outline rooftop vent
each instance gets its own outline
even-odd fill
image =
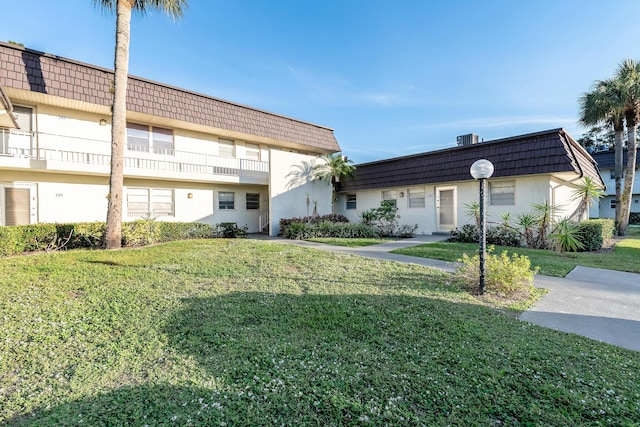
[[[478,135],[474,134],[465,134],[467,135],[462,135],[457,137],[457,145],[460,146],[467,146],[478,143]]]

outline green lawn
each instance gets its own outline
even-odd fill
[[[640,273],[640,227],[630,227],[626,238],[618,242],[612,252],[602,252],[558,253],[554,251],[495,246],[494,253],[499,253],[506,249],[508,253],[516,252],[521,255],[525,255],[530,258],[532,266],[540,266],[539,274],[559,277],[563,277],[578,265],[592,267]],[[426,258],[430,258],[454,262],[461,258],[463,253],[470,255],[476,254],[479,244],[455,243],[440,242],[442,243],[432,243],[406,248],[394,250],[394,253]]]
[[[448,274],[415,265],[395,263],[264,241],[219,239],[178,242],[122,251],[75,251],[0,259],[0,424],[14,426],[119,425],[296,426],[481,425],[638,425],[640,409],[640,354],[581,337],[526,324],[448,285]]]

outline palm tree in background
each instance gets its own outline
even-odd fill
[[[624,119],[624,98],[623,93],[624,89],[620,81],[616,79],[607,79],[609,80],[598,81],[595,83],[592,91],[585,94],[579,99],[580,111],[580,123],[584,126],[594,126],[601,125],[613,127],[615,139],[615,179],[616,201],[615,216],[616,228],[620,223],[622,185],[623,153]]]
[[[117,249],[121,247],[122,220],[124,149],[126,138],[126,99],[127,91],[131,16],[133,10],[144,13],[150,9],[161,10],[169,16],[176,18],[182,16],[182,11],[187,7],[187,0],[92,0],[96,5],[107,11],[116,11],[116,30],[114,72],[114,96],[112,110],[111,150],[111,169],[110,173],[108,207],[105,235],[105,248],[110,249]]]
[[[621,82],[624,89],[624,113],[627,131],[627,162],[623,188],[621,198],[620,223],[618,227],[618,235],[625,235],[629,223],[629,219],[635,174],[637,146],[636,142],[638,122],[640,118],[640,62],[631,59],[627,59],[620,64],[615,77]]]
[[[315,167],[315,178],[329,181],[332,185],[332,212],[335,213],[335,200],[340,180],[345,177],[352,175],[356,169],[352,161],[340,153],[334,153],[322,157],[320,164]]]

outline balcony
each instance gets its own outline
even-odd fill
[[[0,128],[0,167],[37,170],[64,171],[72,173],[80,173],[106,175],[110,174],[110,145],[108,141],[102,141],[43,133],[34,133],[11,129]],[[150,150],[138,145],[125,146],[124,175],[131,177],[173,179],[193,181],[263,184],[268,184],[269,166],[267,162],[168,149],[160,149]],[[73,148],[69,150],[61,150],[53,147]],[[82,150],[82,146],[91,148]]]

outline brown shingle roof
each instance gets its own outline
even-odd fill
[[[468,146],[459,147],[356,165],[355,175],[350,179],[345,179],[341,191],[346,191],[419,185],[472,180],[469,169],[473,162],[482,158],[488,159],[494,164],[495,170],[493,177],[509,177],[514,176],[574,172],[580,176],[587,175],[605,187],[595,163],[588,153],[562,129],[545,131],[480,143]]]
[[[207,126],[294,143],[328,152],[341,151],[332,129],[279,115],[174,87],[136,77],[129,76],[127,107],[130,111]],[[8,87],[25,90],[107,106],[111,105],[113,96],[110,91],[113,80],[113,71],[60,57],[0,42],[0,83]]]

